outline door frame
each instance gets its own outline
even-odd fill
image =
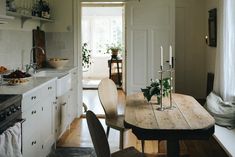
[[[82,42],[81,23],[82,14],[81,13],[82,7],[82,3],[92,3],[98,6],[103,4],[100,3],[104,2],[106,2],[108,3],[104,5],[115,6],[121,6],[123,7],[124,15],[122,16],[123,18],[123,43],[122,43],[124,46],[124,53],[122,57],[123,61],[122,62],[122,79],[122,89],[125,93],[126,89],[126,66],[125,68],[126,62],[126,54],[127,56],[126,48],[125,43],[126,45],[126,36],[125,13],[125,4],[123,0],[77,0],[73,0],[73,7],[74,5],[73,16],[74,34],[74,60],[75,66],[78,66],[79,70],[79,79],[78,81],[81,88],[79,92],[83,93],[82,92],[82,82],[83,76],[82,67],[80,63],[82,62],[82,57],[81,52],[82,54],[81,46]],[[112,4],[110,4],[114,2],[116,3]],[[78,43],[77,46],[75,44]]]

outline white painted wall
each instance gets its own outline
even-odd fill
[[[54,1],[53,6],[51,10],[52,14],[51,16],[55,19],[55,22],[47,24],[47,25],[45,28],[46,31],[49,32],[69,32],[73,31],[73,0],[65,0],[67,1],[61,0],[52,0]]]
[[[206,34],[205,25],[206,18],[205,13],[206,5],[206,1],[202,0],[176,0],[176,60],[176,73],[175,84],[176,92],[191,95],[197,98],[205,98],[206,86],[206,47],[205,38],[204,38]]]
[[[23,28],[21,28],[21,19],[18,17],[14,17],[16,18],[12,20],[8,20],[8,24],[0,24],[0,65],[6,66],[9,69],[15,69],[20,68],[20,69],[24,68],[24,65],[29,64],[30,60],[30,50],[32,47],[32,30],[39,26],[39,22],[35,20],[27,20],[24,24]]]

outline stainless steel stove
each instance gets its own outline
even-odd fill
[[[17,122],[21,121],[22,119],[21,102],[22,96],[20,95],[0,95],[0,134],[5,131],[5,130],[11,126],[12,126]]]

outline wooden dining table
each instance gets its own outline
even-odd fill
[[[179,157],[180,151],[179,140],[207,139],[214,134],[214,127],[215,121],[213,117],[191,96],[180,94],[172,93],[172,108],[170,108],[170,101],[169,97],[164,97],[162,105],[166,109],[162,111],[157,109],[161,106],[154,102],[147,102],[142,93],[138,93],[127,96],[127,99],[125,113],[124,125],[126,128],[130,128],[139,140],[167,140],[167,157]]]

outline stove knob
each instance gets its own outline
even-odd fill
[[[10,111],[9,111],[7,112],[7,116],[9,116],[13,113]]]
[[[21,106],[18,106],[17,105],[16,110],[20,110],[21,108]]]
[[[6,118],[5,113],[1,113],[3,114],[0,114],[0,121],[4,121]]]
[[[11,110],[12,114],[13,113],[17,111],[17,108],[16,107],[12,107]]]

